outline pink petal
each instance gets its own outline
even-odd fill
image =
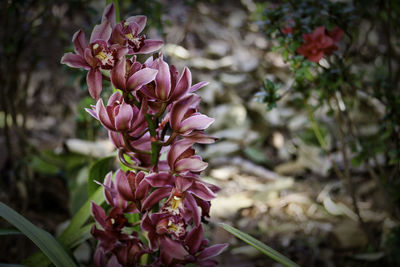
[[[202,81],[204,82],[200,82],[192,86],[189,90],[190,93],[194,92],[198,90],[203,87],[207,86],[210,83],[208,82]]]
[[[124,144],[125,146],[123,139],[122,134],[118,132],[112,131],[109,130],[108,132],[109,138],[112,142],[116,148],[120,149],[124,148]]]
[[[176,189],[180,192],[184,192],[192,185],[193,181],[193,179],[185,177],[179,176],[177,176],[175,180],[175,185]]]
[[[215,121],[214,119],[202,114],[198,114],[200,115],[195,115],[191,116],[183,121],[181,124],[179,128],[179,132],[182,133],[186,132],[190,130],[203,130],[207,128]]]
[[[171,98],[172,100],[176,100],[180,98],[187,93],[191,85],[192,81],[192,79],[190,70],[186,67],[185,68],[181,76],[178,81],[174,90],[172,93]]]
[[[115,118],[115,127],[117,131],[122,131],[129,130],[133,116],[133,111],[131,106],[125,103],[125,101],[123,101],[121,105],[119,107],[119,111]]]
[[[176,163],[175,164],[175,171],[180,172],[188,170],[194,172],[200,172],[206,169],[208,165],[208,163],[204,162],[201,160],[197,158],[185,158],[181,160],[180,160]]]
[[[97,116],[102,124],[108,129],[111,130],[115,130],[114,126],[104,106],[102,99],[99,99],[96,105],[97,115]]]
[[[78,68],[82,68],[87,70],[91,69],[89,65],[83,57],[79,55],[71,53],[66,53],[62,58],[60,63],[68,65],[69,67]]]
[[[113,82],[114,87],[118,89],[125,90],[126,88],[126,77],[125,79],[126,71],[126,62],[123,58],[122,60],[119,60],[110,73],[112,84]]]
[[[209,258],[214,257],[220,254],[228,245],[229,244],[216,244],[218,245],[214,245],[203,250],[197,257],[202,260],[208,259]]]
[[[110,3],[105,9],[102,16],[102,22],[107,19],[109,22],[111,27],[114,28],[115,24],[116,24],[116,20],[115,11],[114,3]]]
[[[120,94],[122,93],[118,91],[114,93],[110,96],[110,97],[107,103],[107,106],[112,106],[116,103],[122,102],[123,98],[122,94]]]
[[[200,97],[196,95],[192,94],[181,99],[174,103],[171,109],[170,116],[170,124],[173,130],[178,130],[183,117],[184,117],[187,110],[193,106],[198,104],[200,101]]]
[[[182,139],[171,146],[170,150],[167,155],[167,160],[169,165],[171,169],[174,169],[175,162],[178,157],[185,151],[194,144],[193,143],[191,140],[188,140]]]
[[[130,23],[133,22],[137,24],[138,26],[138,33],[142,32],[146,25],[147,18],[145,17],[147,16],[139,15],[137,16],[132,16],[126,19],[126,22]]]
[[[92,52],[90,48],[86,48],[84,52],[84,58],[86,61],[92,68],[96,68],[99,64],[100,60],[92,56]]]
[[[112,31],[112,29],[108,20],[104,20],[101,24],[96,25],[93,30],[90,39],[90,43],[93,43],[98,40],[103,40],[107,42],[111,35]]]
[[[98,120],[98,119],[95,106],[92,105],[90,109],[89,108],[85,108],[86,113],[87,112],[93,117]]]
[[[146,39],[145,41],[144,39],[144,44],[142,48],[137,52],[134,52],[134,54],[147,54],[152,53],[160,49],[164,43],[163,41],[159,40]]]
[[[96,100],[97,100],[100,98],[100,94],[102,90],[102,75],[99,69],[91,69],[88,73],[86,79],[88,85],[88,89],[91,96],[93,98]]]
[[[185,138],[188,139],[192,140],[193,143],[208,144],[214,143],[217,139],[218,138],[207,135],[201,131],[195,131],[187,135],[184,135]]]
[[[156,85],[156,94],[158,98],[162,100],[166,100],[169,96],[171,88],[171,80],[169,68],[168,64],[161,59],[160,58],[156,61],[157,63],[155,67],[159,70],[155,79]]]
[[[82,57],[84,56],[84,50],[88,47],[86,41],[85,35],[83,31],[82,30],[78,30],[73,36],[74,49],[76,53]]]
[[[142,86],[147,84],[154,80],[156,77],[158,71],[154,69],[146,68],[140,70],[135,73],[128,79],[127,86],[127,90],[131,91],[134,90],[139,90]]]
[[[129,201],[133,201],[134,199],[133,193],[129,183],[126,175],[123,171],[119,169],[116,173],[115,176],[115,182],[117,186],[117,190],[120,195],[126,200]]]
[[[195,181],[189,190],[195,195],[200,198],[204,200],[209,201],[215,198],[216,196],[214,192],[213,192],[206,186],[201,182],[199,181]]]

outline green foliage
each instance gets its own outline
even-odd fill
[[[6,205],[0,201],[0,213],[2,217],[17,228],[37,245],[41,250],[55,265],[60,267],[71,266],[77,266],[74,260],[70,256],[69,254],[57,240],[47,232],[37,227],[30,222],[22,216]]]
[[[252,246],[264,254],[276,261],[288,267],[298,267],[299,265],[289,259],[270,247],[266,245],[260,241],[249,235],[229,225],[220,222],[220,226],[227,231],[248,244]]]
[[[87,185],[88,195],[90,196],[101,186],[94,181],[97,181],[102,183],[106,174],[112,169],[112,166],[115,159],[115,156],[108,156],[93,162],[89,168],[88,178]]]

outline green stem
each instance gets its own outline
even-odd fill
[[[322,134],[317,124],[312,110],[310,105],[309,105],[307,101],[305,101],[305,103],[307,111],[308,116],[311,122],[311,125],[315,135],[321,147],[324,151],[326,154],[327,150],[326,144],[325,142]]]

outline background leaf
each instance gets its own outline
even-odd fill
[[[70,267],[77,266],[73,259],[71,258],[59,242],[52,236],[47,232],[42,229],[38,228],[25,218],[15,211],[0,201],[0,215],[6,220],[17,228],[36,244],[47,257],[57,266],[63,267],[72,266]]]
[[[227,231],[248,244],[252,246],[271,258],[285,266],[292,267],[300,267],[296,263],[292,261],[275,250],[249,235],[233,227],[223,223],[220,223],[220,226]]]

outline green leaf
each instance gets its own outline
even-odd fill
[[[64,267],[72,266],[77,266],[75,262],[69,255],[65,250],[61,244],[52,236],[47,232],[37,227],[30,222],[25,218],[15,211],[0,201],[0,215],[6,220],[17,228],[37,245],[46,256],[57,266]]]
[[[0,228],[0,236],[3,235],[18,235],[22,234],[18,229],[14,228]],[[1,267],[1,263],[0,265]]]
[[[100,205],[105,201],[102,187],[99,187],[94,194],[92,194],[89,198],[89,199],[81,208],[72,219],[69,225],[61,235],[59,238],[60,241],[68,246],[72,245],[68,242],[73,242],[70,240],[76,240],[76,237],[79,230],[85,223],[89,218],[91,216],[90,207],[92,201],[99,205]]]
[[[271,258],[285,266],[292,267],[300,267],[296,263],[292,261],[275,250],[266,245],[253,237],[235,228],[224,223],[220,223],[220,226],[227,231],[248,244],[252,246]]]
[[[88,200],[75,215],[68,226],[60,236],[58,239],[63,244],[69,248],[74,247],[78,245],[82,242],[90,238],[90,230],[93,224],[84,225],[91,215],[90,210],[90,204],[92,201],[101,206],[105,200],[103,192],[103,188],[99,187],[94,194],[90,196]],[[40,252],[33,255],[24,261],[25,264],[29,266],[37,266],[39,267],[48,266],[50,262],[48,262],[46,257]]]
[[[98,181],[103,182],[105,175],[109,172],[112,167],[113,162],[114,162],[115,157],[114,155],[112,156],[108,156],[100,159],[96,161],[91,165],[89,169],[88,180],[87,189],[88,187],[88,196],[91,196],[99,187],[99,185],[94,181]]]

